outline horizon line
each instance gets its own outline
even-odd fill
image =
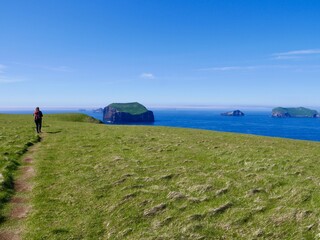
[[[315,108],[320,110],[320,106],[312,106],[308,105],[300,106],[290,104],[268,105],[259,105],[233,104],[224,105],[210,104],[144,104],[148,108],[159,109],[218,109],[216,110],[223,109],[253,109],[251,110],[258,109],[266,109],[264,110],[272,109],[278,107],[300,107]],[[75,111],[84,110],[92,110],[106,107],[105,106],[89,105],[91,106],[44,106],[40,107],[41,109],[54,110],[77,110]],[[0,106],[0,111],[23,111],[32,110],[36,107],[26,106]]]

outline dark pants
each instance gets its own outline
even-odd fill
[[[41,131],[42,123],[42,119],[38,119],[36,120],[35,121],[37,134],[38,133],[42,132]]]

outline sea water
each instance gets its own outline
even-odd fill
[[[305,140],[320,141],[320,118],[271,118],[271,111],[252,111],[246,112],[244,117],[220,116],[223,111],[211,110],[164,110],[154,109],[155,122],[148,125],[159,126],[164,126],[190,128],[210,130],[226,132],[231,132],[276,137],[287,138]],[[98,113],[88,112],[87,114],[96,118],[102,120],[102,113]]]
[[[320,141],[320,118],[271,118],[271,111],[267,112],[251,111],[245,112],[245,116],[239,117],[221,116],[220,113],[225,111],[209,110],[200,110],[190,109],[186,110],[158,109],[150,109],[154,112],[155,120],[154,124],[147,124],[154,126],[164,126],[188,128],[202,129],[226,132],[231,132],[257,135],[305,140]],[[102,120],[102,114],[87,110],[87,111],[80,112],[101,120]],[[44,115],[52,113],[77,112],[69,110],[65,111],[61,110],[43,110]],[[0,111],[2,113],[8,113],[31,114],[32,117],[32,111]]]

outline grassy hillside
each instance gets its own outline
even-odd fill
[[[67,113],[69,114],[63,113],[65,114],[56,114],[46,115],[46,116],[45,120],[49,119],[49,122],[54,121],[71,122],[80,123],[78,122],[93,123],[102,123],[101,121],[94,118],[90,116],[83,114],[71,113]]]
[[[28,115],[6,115],[0,114],[0,223],[3,219],[3,204],[9,199],[12,194],[13,184],[13,180],[14,172],[20,164],[20,159],[21,155],[25,153],[28,147],[39,141],[41,139],[35,133],[33,119],[32,114]]]
[[[136,115],[141,114],[147,111],[148,111],[144,106],[139,103],[135,102],[131,103],[113,103],[108,106],[115,108],[120,112],[125,112],[129,113],[133,115]]]
[[[44,138],[34,160],[37,175],[34,180],[32,211],[27,220],[24,239],[260,239],[315,239],[319,231],[320,184],[319,143],[315,142],[299,141],[216,132],[174,128],[134,126],[114,126],[72,121],[77,118],[75,114],[65,122],[63,115],[46,116]]]

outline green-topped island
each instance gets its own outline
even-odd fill
[[[141,104],[137,102],[134,102],[130,103],[113,103],[104,108],[103,113],[103,121],[109,123],[121,124],[132,123],[147,123],[154,122],[154,117],[153,112],[148,110],[146,107]]]
[[[318,118],[320,117],[319,113],[315,110],[310,109],[302,107],[292,108],[277,107],[272,110],[272,117],[281,118]]]

